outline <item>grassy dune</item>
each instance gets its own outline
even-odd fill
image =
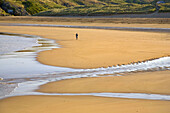
[[[6,13],[3,9],[0,8],[0,16],[7,16],[11,14]]]
[[[166,3],[164,4],[160,4],[159,7],[160,7],[159,12],[170,12],[170,3]]]
[[[43,23],[56,24],[54,23],[58,24],[58,22],[67,22],[68,25],[68,22],[83,23],[106,23],[123,24],[170,24],[170,18],[163,18],[165,16],[168,15],[170,15],[170,13],[164,13],[166,14],[162,16],[161,14],[156,15],[160,18],[133,18],[131,18],[136,16],[137,15],[124,15],[123,17],[127,16],[132,17],[130,18],[124,18],[117,16],[119,18],[100,18],[94,17],[90,18],[72,17],[73,18],[65,17],[42,17],[26,16],[22,16],[4,17],[0,17],[0,21],[2,22],[11,23],[33,23],[38,22]],[[150,16],[153,17],[153,16],[154,15]],[[161,19],[160,17],[162,17]]]
[[[122,14],[127,14],[136,13],[134,14],[141,13],[150,13],[155,11],[156,9],[153,5],[149,4],[132,4],[122,3],[124,4],[110,5],[106,5],[90,6],[82,6],[72,7],[60,9],[53,9],[48,11],[37,13],[39,14],[34,14],[37,16],[62,16],[66,15],[77,16],[77,15],[82,16],[88,16],[105,15]]]
[[[156,11],[155,1],[153,0],[0,0],[0,8],[4,10],[6,12],[8,12],[8,9],[15,11],[10,15],[21,16],[31,15],[42,16],[61,16],[66,15],[73,16],[77,15],[80,16],[89,15],[87,16],[104,15],[123,14],[136,13],[134,14],[143,13],[151,13],[155,11]],[[170,10],[170,2],[169,0],[165,0],[166,4],[161,4],[159,5],[160,9],[160,12],[169,12]],[[1,15],[5,15],[3,14],[1,13]]]

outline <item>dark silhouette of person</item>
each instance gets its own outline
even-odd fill
[[[76,40],[78,40],[78,33],[76,33]]]

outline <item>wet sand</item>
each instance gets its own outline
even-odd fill
[[[106,30],[62,28],[42,27],[36,27],[0,26],[1,32],[7,32],[24,34],[37,35],[47,38],[54,39],[63,48],[59,48],[48,51],[40,52],[38,56],[37,60],[44,64],[57,66],[61,67],[82,68],[91,68],[106,67],[119,64],[123,64],[157,58],[164,56],[168,56],[170,49],[170,42],[169,38],[170,34],[166,33],[139,32]],[[130,99],[108,98],[104,97],[82,96],[21,96],[19,97],[12,97],[0,100],[0,113],[36,113],[40,112],[49,113],[54,113],[58,112],[63,113],[96,113],[125,113],[137,113],[135,112],[144,113],[170,113],[169,105],[170,107],[170,101],[143,100],[137,99]],[[134,92],[166,94],[170,93],[168,86],[169,86],[169,71],[161,72],[157,72],[141,73],[127,76],[117,77],[84,78],[80,79],[65,80],[48,84],[41,87],[40,91],[47,92],[105,92]],[[75,34],[77,31],[79,34],[79,40],[75,40]]]
[[[51,93],[97,93],[104,92],[123,93],[140,93],[157,94],[161,94],[170,95],[170,87],[169,89],[170,83],[170,71],[161,71],[157,72],[146,72],[127,74],[124,76],[104,77],[85,78],[81,78],[65,80],[54,82],[49,83],[41,86],[39,87],[41,88],[36,91],[42,92]]]
[[[27,24],[45,24],[60,25],[68,25],[83,26],[102,26],[106,27],[104,26],[111,27],[138,27],[153,28],[170,28],[170,22],[169,24],[167,23],[162,24],[160,23],[161,24],[156,23],[152,24],[154,23],[141,24],[143,23],[135,23],[131,24],[127,23],[109,23],[93,22],[89,22],[85,23],[80,21],[80,22],[75,21],[71,22],[67,22],[63,21],[65,22],[55,21],[48,21],[48,18],[47,21],[28,21],[30,20],[26,21],[20,20],[21,21],[15,20],[17,21],[2,20],[4,21],[0,20],[0,23],[12,23]],[[170,20],[170,19],[168,20],[169,22]]]
[[[0,112],[3,113],[54,113],[103,113],[152,113],[169,113],[170,111],[169,107],[170,103],[170,101],[166,101],[146,100],[126,99],[100,97],[86,96],[22,96],[18,97],[15,97],[4,99],[0,101]]]
[[[9,26],[0,26],[1,32],[8,32],[24,34],[37,35],[47,38],[53,39],[63,48],[52,49],[54,50],[48,51],[40,52],[37,59],[40,62],[44,64],[62,67],[79,68],[91,68],[106,67],[115,65],[120,64],[129,64],[127,63],[142,61],[169,55],[170,47],[170,43],[169,38],[170,34],[166,33],[139,32],[135,31],[134,32],[128,31],[103,30],[89,29],[64,28],[46,27],[33,27],[13,26],[7,27]],[[79,34],[79,40],[75,40],[75,34],[77,31]]]

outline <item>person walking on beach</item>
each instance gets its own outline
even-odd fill
[[[78,40],[78,33],[76,33],[76,40]]]

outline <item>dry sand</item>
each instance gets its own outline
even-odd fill
[[[170,83],[170,71],[161,71],[157,72],[153,72],[135,73],[124,76],[106,77],[85,78],[81,78],[65,80],[54,82],[49,83],[41,86],[39,90],[36,90],[41,92],[60,93],[94,93],[107,92],[111,92],[116,93],[114,92],[121,93],[144,93],[161,94],[165,94],[170,95],[170,87],[169,89]]]
[[[0,26],[1,32],[8,32],[26,34],[37,35],[41,36],[45,38],[55,39],[59,44],[63,48],[53,49],[54,50],[40,52],[37,59],[44,64],[62,67],[79,68],[91,68],[106,67],[115,65],[120,64],[128,64],[126,63],[141,61],[154,58],[157,58],[170,55],[170,34],[166,33],[139,32],[123,31],[107,30],[85,29],[64,28],[44,27],[35,27],[9,26],[11,27],[5,26]],[[79,33],[79,40],[75,40],[75,32]]]
[[[170,108],[170,101],[166,101],[146,100],[126,99],[100,97],[86,96],[23,96],[19,97],[15,97],[4,99],[0,101],[0,113],[169,113],[170,111],[169,106]]]

